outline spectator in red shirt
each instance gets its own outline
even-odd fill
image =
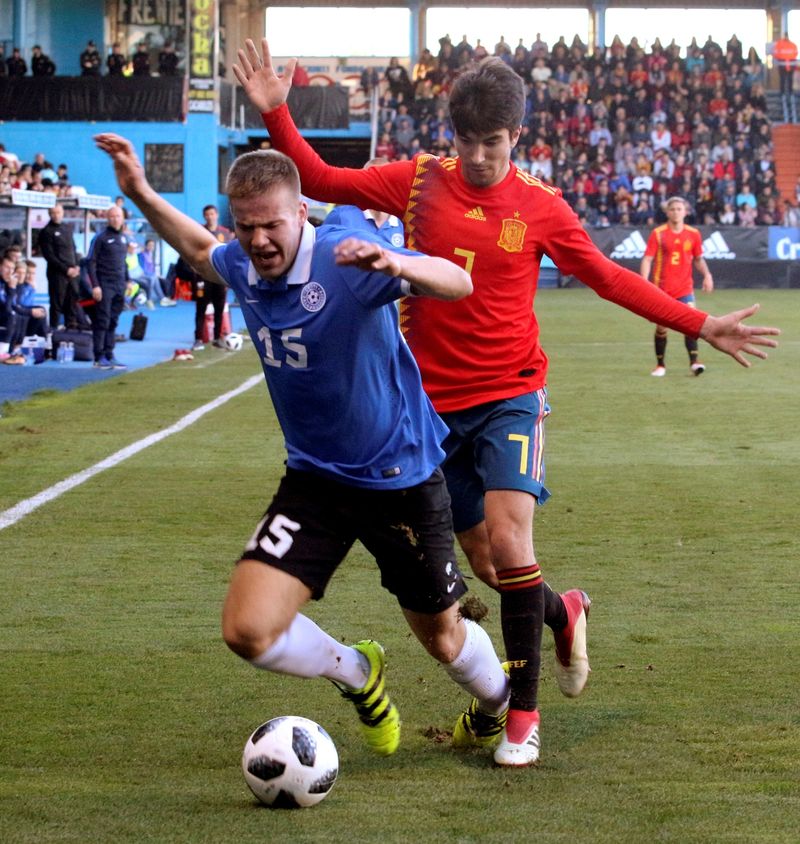
[[[692,143],[692,137],[690,128],[685,119],[683,114],[679,113],[676,117],[674,128],[672,130],[672,142],[673,148],[679,148],[685,144],[688,148]]]
[[[585,196],[592,196],[596,191],[595,185],[588,172],[584,170],[579,170],[575,179],[572,190],[576,197]]]
[[[669,87],[673,89],[684,88],[685,75],[681,65],[680,61],[672,61],[669,67],[665,72],[666,82]]]
[[[292,77],[292,83],[293,87],[308,87],[310,83],[308,72],[297,62],[294,73]]]
[[[551,145],[546,141],[546,133],[540,130],[533,144],[530,148],[529,153],[531,160],[534,160],[540,156],[544,156],[545,158],[552,159],[553,155],[553,150]]]
[[[798,49],[796,44],[790,40],[787,33],[783,33],[782,37],[775,44],[773,50],[773,57],[778,67],[779,72],[780,92],[783,97],[788,97],[792,95],[793,91],[793,77],[798,54]]]
[[[729,105],[723,85],[719,82],[708,105],[708,111],[717,121],[717,125],[721,125],[728,117],[728,109]]]
[[[628,75],[629,84],[632,86],[639,82],[646,85],[648,81],[648,73],[641,62],[636,62]]]
[[[589,132],[592,126],[592,118],[585,104],[579,102],[567,123],[568,142],[574,147],[578,146],[583,147],[587,142]]]
[[[719,83],[724,83],[724,76],[717,62],[712,62],[708,70],[703,75],[703,87],[708,90],[713,91]]]
[[[736,180],[736,165],[729,157],[723,156],[715,163],[712,171],[714,179],[717,181],[722,181],[727,179]]]
[[[396,155],[396,148],[388,132],[384,132],[381,136],[375,148],[376,157],[385,158],[390,161],[395,159]]]

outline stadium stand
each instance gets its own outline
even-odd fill
[[[453,80],[469,64],[492,52],[513,67],[529,88],[528,107],[514,162],[520,168],[561,189],[600,247],[616,261],[635,261],[631,229],[664,221],[663,201],[676,193],[687,199],[692,210],[689,221],[712,229],[702,234],[732,286],[749,281],[746,261],[772,261],[771,269],[758,265],[779,286],[799,286],[788,259],[800,246],[800,126],[797,122],[794,73],[782,72],[778,86],[776,53],[767,64],[753,47],[744,55],[739,39],[692,38],[688,46],[612,38],[606,46],[589,46],[576,34],[549,45],[540,37],[491,39],[439,38],[439,51],[423,49],[421,33],[413,56],[349,62],[350,79],[336,74],[320,85],[321,69],[304,58],[303,77],[311,84],[293,89],[289,105],[298,126],[323,156],[354,167],[362,165],[371,139],[373,155],[405,159],[423,151],[446,156],[454,153],[446,103]],[[31,67],[40,54],[53,56],[56,74],[40,80],[26,74],[8,79],[9,61],[19,69],[7,28],[0,86],[5,121],[0,129],[0,246],[12,236],[24,245],[25,257],[36,257],[36,225],[21,227],[10,206],[14,189],[52,195],[72,209],[80,196],[109,193],[107,178],[88,141],[98,120],[117,123],[116,130],[130,135],[160,191],[181,196],[189,214],[211,200],[226,208],[221,186],[230,160],[243,149],[268,143],[260,120],[230,81],[230,56],[220,42],[218,53],[201,54],[196,46],[215,41],[192,38],[168,15],[144,35],[122,15],[104,36],[101,17],[89,9],[73,17],[82,37],[65,45],[34,27],[30,34],[43,44],[21,45],[17,52]],[[242,32],[252,34],[255,18],[234,24],[227,7],[209,27],[228,26],[232,44]],[[74,211],[73,219],[89,232],[91,220],[104,215],[97,207]],[[187,80],[182,77],[194,61],[205,67],[205,78]],[[87,52],[97,72],[81,76]],[[776,34],[779,12],[765,10]],[[140,54],[140,75],[134,75],[132,55]],[[367,113],[375,93],[374,129]],[[321,220],[330,208],[319,206],[313,215]],[[741,241],[741,235],[754,230],[760,236]],[[60,145],[63,137],[75,138],[77,143]],[[208,173],[216,171],[217,180],[209,186]],[[135,231],[141,244],[147,232]],[[782,225],[793,233],[773,232]],[[168,261],[158,268],[167,276]]]
[[[701,49],[694,38],[683,55],[674,42],[665,47],[657,39],[647,52],[633,39],[626,46],[616,37],[608,48],[588,49],[576,35],[569,47],[562,41],[549,48],[537,38],[535,53],[520,43],[512,54],[504,41],[493,52],[511,65],[529,86],[528,108],[515,159],[517,165],[546,182],[558,186],[587,225],[605,226],[628,222],[651,224],[665,221],[663,202],[671,195],[679,194],[690,202],[693,222],[721,223],[731,220],[731,205],[734,225],[778,225],[782,217],[772,125],[763,85],[765,67],[754,48],[744,60],[735,34],[724,51],[710,37]],[[453,154],[451,130],[445,118],[447,95],[454,76],[476,58],[470,44],[461,44],[457,59],[449,39],[443,37],[438,58],[424,54],[414,68],[414,98],[408,101],[406,88],[384,84],[380,99],[383,130],[379,140],[380,155],[403,159],[419,152]],[[800,148],[791,126],[781,126],[780,160],[788,163],[787,172],[796,172],[793,151]],[[752,202],[736,203],[743,185],[749,185]],[[786,184],[783,195],[794,205],[796,200]],[[726,199],[728,184],[733,184],[733,204]]]

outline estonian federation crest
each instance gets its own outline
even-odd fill
[[[514,212],[514,218],[507,218],[502,221],[502,228],[497,245],[509,253],[521,252],[523,248],[524,239],[527,228],[527,224],[519,219],[519,212]]]
[[[300,296],[300,302],[304,309],[312,313],[321,310],[325,304],[326,300],[326,293],[323,287],[316,282],[309,282],[302,288]]]

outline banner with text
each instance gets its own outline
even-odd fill
[[[186,0],[118,0],[118,22],[123,24],[137,26],[147,26],[160,25],[176,27],[184,27],[186,20]]]
[[[800,230],[771,227],[748,228],[719,226],[698,226],[702,240],[704,257],[715,280],[715,286],[720,288],[739,287],[798,287],[800,276],[788,262],[792,255],[800,256]],[[628,269],[638,272],[651,229],[644,227],[613,226],[605,228],[588,228],[587,232],[594,243],[603,254]],[[570,286],[577,282],[573,277],[565,277],[561,285]]]
[[[709,264],[737,259],[754,260],[766,260],[768,256],[768,227],[747,228],[731,227],[698,226],[703,244],[703,256]],[[588,228],[587,232],[595,244],[607,257],[624,264],[632,261],[639,262],[644,255],[651,229],[643,227],[612,226],[605,228]]]
[[[189,0],[189,60],[188,71],[189,75],[188,108],[189,112],[202,112],[213,113],[216,109],[217,23],[217,0]]]
[[[769,257],[773,259],[796,261],[800,258],[800,228],[792,227],[770,227],[769,232]]]

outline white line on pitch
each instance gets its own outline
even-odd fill
[[[126,447],[88,468],[72,475],[64,480],[0,513],[0,530],[10,527],[43,505],[63,495],[101,472],[114,467],[135,454],[188,427],[210,412],[263,381],[263,376],[259,374],[251,377],[239,386],[191,412],[166,429],[150,435]]]
[[[196,362],[193,368],[196,369],[200,369],[207,368],[229,359],[230,354],[236,354],[236,352],[228,352],[226,356],[218,356],[214,358],[211,358],[206,361]]]

